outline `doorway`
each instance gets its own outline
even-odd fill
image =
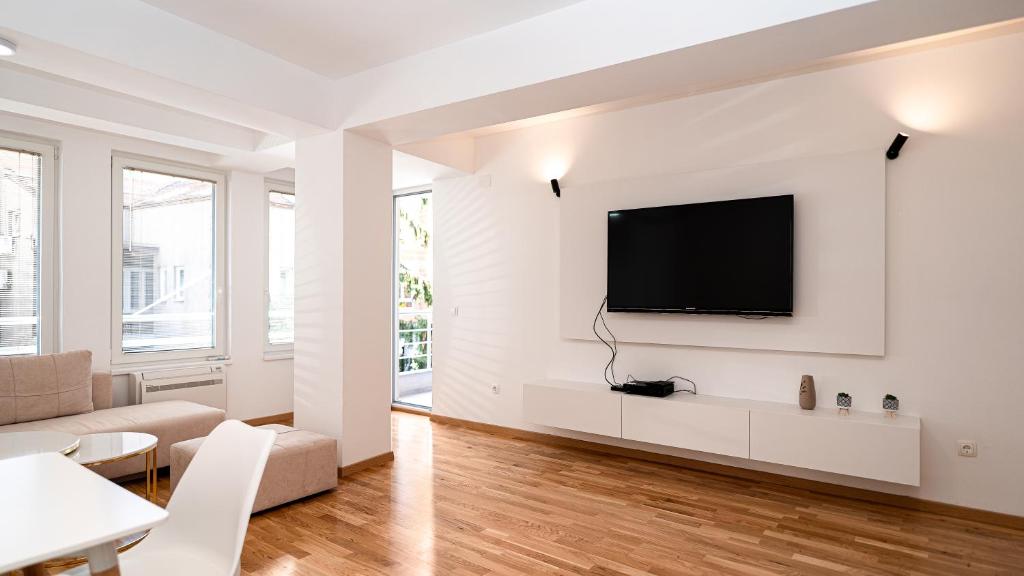
[[[394,198],[394,263],[395,279],[394,322],[393,403],[427,409],[432,408],[433,272],[433,197],[429,188],[396,192]]]

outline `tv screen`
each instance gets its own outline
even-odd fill
[[[794,201],[792,195],[777,196],[614,211],[608,213],[607,309],[611,312],[674,312],[678,313],[789,316],[793,314],[793,271]]]

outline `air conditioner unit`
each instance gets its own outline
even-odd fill
[[[186,400],[226,410],[226,391],[225,372],[222,366],[151,370],[133,373],[132,382],[137,387],[139,403],[146,403],[170,400]]]

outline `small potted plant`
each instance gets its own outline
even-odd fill
[[[899,400],[897,396],[890,394],[886,394],[882,401],[882,406],[888,417],[895,417],[899,407]]]
[[[840,414],[848,414],[849,410],[852,406],[852,396],[845,392],[841,392],[837,394],[836,403],[839,410]]]

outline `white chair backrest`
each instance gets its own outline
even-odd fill
[[[181,478],[167,506],[170,516],[167,522],[153,531],[137,548],[156,549],[175,547],[186,547],[204,552],[208,559],[224,566],[224,574],[238,573],[239,560],[252,508],[268,456],[275,441],[276,433],[270,430],[255,428],[236,420],[228,420],[217,426],[204,441]]]

